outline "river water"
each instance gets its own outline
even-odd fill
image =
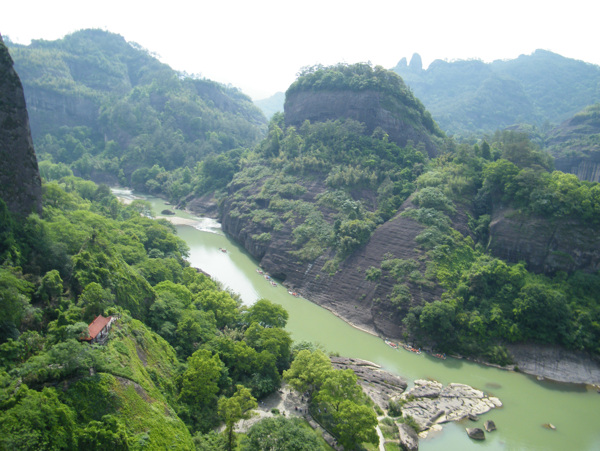
[[[244,304],[251,304],[262,297],[285,306],[289,314],[287,329],[295,341],[306,340],[320,345],[327,351],[375,362],[387,370],[403,377],[411,384],[412,380],[431,378],[445,384],[455,382],[467,384],[500,398],[504,405],[481,416],[477,422],[450,423],[443,426],[442,432],[432,434],[420,442],[420,450],[457,450],[474,449],[497,450],[600,450],[600,395],[592,388],[537,380],[533,377],[451,358],[442,361],[425,354],[419,355],[403,350],[395,350],[386,345],[383,340],[351,327],[328,311],[305,299],[291,296],[282,285],[274,287],[256,272],[257,264],[244,250],[222,232],[218,223],[212,219],[198,218],[177,210],[175,217],[170,217],[177,226],[179,236],[186,241],[190,249],[189,260],[191,265],[204,270],[230,290],[239,294]],[[493,419],[498,429],[486,435],[485,442],[476,442],[467,438],[465,427],[483,427],[483,421]],[[168,208],[160,198],[144,198],[150,201],[156,214]],[[115,190],[115,194],[124,199],[131,195],[127,190]],[[555,431],[543,427],[546,422],[557,426]]]

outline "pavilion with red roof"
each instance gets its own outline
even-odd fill
[[[108,335],[108,333],[115,319],[116,318],[112,316],[106,317],[99,315],[89,324],[88,329],[88,336],[82,339],[91,343],[95,343],[103,341]]]

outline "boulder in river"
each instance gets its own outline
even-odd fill
[[[485,434],[483,430],[479,428],[466,428],[466,431],[468,435],[471,439],[478,440],[485,440]]]
[[[173,211],[169,209],[165,209],[161,211],[161,214],[164,215],[175,215],[175,211],[174,213]]]
[[[487,432],[491,432],[495,430],[496,430],[496,426],[493,420],[486,420],[484,423],[484,427]]]

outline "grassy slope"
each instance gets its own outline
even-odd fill
[[[191,436],[185,425],[177,415],[171,405],[176,392],[174,382],[175,376],[179,363],[172,347],[162,338],[148,329],[143,323],[137,320],[123,317],[113,326],[111,337],[104,350],[109,363],[109,372],[99,373],[71,384],[65,395],[69,403],[74,406],[83,421],[100,420],[103,415],[112,414],[121,417],[128,430],[128,434],[136,437],[130,444],[135,449],[146,447],[153,449],[165,449],[171,447],[178,449],[194,449]]]

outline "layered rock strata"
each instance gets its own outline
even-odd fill
[[[574,220],[566,219],[547,220],[542,218],[528,217],[510,209],[500,209],[494,212],[490,225],[490,249],[496,257],[512,262],[526,261],[528,270],[538,273],[552,274],[558,271],[564,271],[568,273],[578,270],[594,273],[600,269],[600,237],[593,228]]]
[[[437,424],[445,423],[451,421],[460,421],[467,418],[480,415],[502,406],[501,402],[498,398],[490,396],[481,391],[464,384],[452,383],[445,387],[437,381],[421,380],[415,380],[414,387],[404,393],[400,399],[405,402],[402,408],[403,416],[410,415],[419,425],[421,429],[426,430]]]
[[[367,133],[370,134],[378,127],[388,134],[390,141],[394,142],[403,148],[410,140],[415,144],[422,143],[430,157],[437,156],[437,149],[428,132],[419,126],[417,120],[411,118],[408,113],[403,117],[399,114],[395,114],[385,106],[390,102],[385,94],[375,91],[360,91],[340,90],[338,91],[305,91],[295,92],[287,95],[285,103],[285,112],[286,124],[290,125],[299,126],[306,120],[313,122],[324,122],[328,120],[347,119],[352,119],[365,124]]]

